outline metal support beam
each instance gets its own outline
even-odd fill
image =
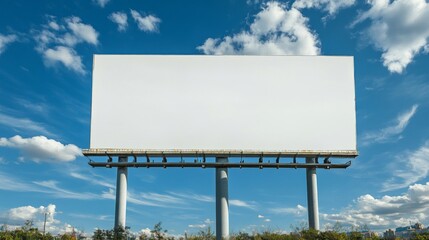
[[[115,224],[114,229],[124,228],[125,230],[126,224],[126,213],[127,191],[127,166],[117,167],[117,176],[116,195],[115,218]],[[128,158],[123,156],[119,156],[121,157],[118,157],[118,162],[121,163],[126,163],[128,162]]]
[[[319,221],[318,200],[317,181],[316,168],[314,167],[312,168],[307,168],[306,170],[307,186],[307,194],[308,212],[308,216],[309,228],[317,230],[319,230]],[[309,164],[315,164],[316,162],[316,158],[306,158],[306,163]]]
[[[216,168],[216,239],[219,240],[225,239],[229,239],[229,210],[228,187],[228,168]],[[228,158],[226,157],[216,157],[216,163],[228,163]]]
[[[108,168],[115,167],[145,167],[149,168],[156,167],[170,168],[168,167],[187,168],[276,168],[295,168],[293,169],[302,168],[311,168],[334,169],[343,169],[349,167],[352,163],[349,161],[345,163],[334,164],[330,163],[268,163],[266,162],[262,163],[246,162],[248,163],[220,162],[118,162],[100,162],[90,161],[88,164],[93,167],[104,167]]]

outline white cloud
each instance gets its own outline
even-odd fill
[[[145,229],[141,229],[139,232],[140,234],[138,235],[145,235],[146,237],[150,237],[152,233],[151,230],[152,229],[146,228]]]
[[[267,219],[269,218],[265,219],[264,218],[264,222],[271,222],[271,219]]]
[[[93,45],[98,45],[98,36],[99,34],[91,25],[83,23],[79,17],[72,16],[64,19],[61,23],[57,22],[54,17],[50,17],[50,20],[47,25],[42,25],[42,30],[33,31],[35,40],[37,44],[36,49],[42,56],[46,66],[56,66],[55,63],[60,63],[71,70],[81,74],[86,74],[85,69],[82,63],[82,60],[74,48],[76,44],[85,43]]]
[[[241,200],[237,200],[231,199],[230,201],[229,199],[229,204],[232,206],[242,207],[247,208],[254,209],[255,207],[255,206],[247,202]]]
[[[54,30],[59,31],[62,27],[54,20],[53,20],[49,22],[48,25],[48,26]]]
[[[151,192],[149,193],[141,193],[140,196],[145,199],[152,201],[164,203],[174,203],[178,204],[183,203],[185,202],[183,200],[173,196],[169,195],[156,193]]]
[[[205,228],[208,226],[205,224],[191,224],[187,226],[190,228]]]
[[[34,181],[33,183],[39,186],[41,186],[49,190],[47,192],[58,198],[75,199],[86,200],[99,198],[99,196],[95,194],[87,192],[76,192],[59,187],[57,182],[55,181],[50,180],[48,181]]]
[[[98,45],[98,38],[99,34],[91,25],[83,23],[79,17],[72,16],[63,19],[63,24],[60,24],[55,21],[55,19],[49,21],[47,25],[42,25],[42,30],[36,31],[34,37],[38,45],[36,48],[39,52],[50,46],[54,45],[64,45],[70,47],[72,47],[80,43],[87,43],[93,45]]]
[[[389,179],[383,183],[383,191],[387,191],[406,187],[429,176],[429,141],[428,141],[416,150],[412,152],[406,152],[397,156],[395,160],[389,167],[392,171],[394,177]]]
[[[321,218],[327,222],[332,223],[338,222],[343,224],[359,226],[367,225],[372,230],[384,230],[388,228],[394,228],[400,226],[408,226],[410,222],[422,222],[427,220],[429,209],[429,182],[425,184],[416,184],[409,187],[407,192],[398,196],[389,196],[387,195],[380,198],[376,198],[368,194],[359,197],[352,205],[338,213],[326,214],[321,214]]]
[[[168,192],[171,194],[182,198],[194,200],[204,202],[213,202],[215,201],[213,197],[211,196],[198,194],[192,193],[184,193],[172,192]]]
[[[131,9],[130,11],[133,18],[137,24],[140,30],[147,32],[154,32],[158,31],[158,27],[161,21],[162,20],[153,15],[148,15],[143,17],[140,13],[136,11]]]
[[[303,216],[307,211],[307,209],[301,205],[298,204],[296,207],[292,208],[273,208],[269,209],[270,212],[276,214],[283,214],[299,216]]]
[[[0,113],[0,124],[10,127],[13,129],[18,130],[23,130],[27,132],[43,134],[50,136],[55,136],[55,135],[46,129],[46,127],[39,123],[26,118],[19,118]]]
[[[7,45],[11,43],[16,41],[17,40],[17,36],[13,34],[9,35],[4,35],[0,34],[0,54],[5,50]]]
[[[392,140],[392,138],[397,137],[401,138],[400,134],[404,131],[409,122],[416,112],[418,108],[418,105],[413,105],[408,111],[401,114],[397,117],[394,124],[392,125],[379,130],[380,131],[369,132],[365,133],[362,138],[363,144],[363,145],[367,145],[371,143],[381,143],[386,142],[390,140]]]
[[[45,191],[39,187],[29,183],[24,182],[22,179],[18,179],[15,177],[3,172],[0,172],[0,177],[2,184],[0,184],[0,189],[3,190],[21,192],[45,192],[43,193],[47,192]]]
[[[257,217],[261,219],[262,218],[266,218],[262,215],[258,215]]]
[[[40,230],[43,228],[45,213],[46,215],[46,226],[48,231],[56,224],[60,222],[54,218],[57,213],[55,204],[50,204],[47,206],[41,206],[37,208],[32,206],[23,206],[10,209],[4,212],[0,213],[0,219],[3,222],[7,222],[9,227],[12,229],[15,229],[20,226],[24,225],[25,221],[29,220],[33,220],[33,225]]]
[[[97,175],[93,174],[90,175],[90,176],[80,173],[83,171],[78,172],[74,170],[67,169],[67,173],[72,177],[76,178],[77,179],[83,180],[92,184],[93,184],[106,187],[109,188],[115,188],[115,186],[111,180],[112,179],[107,179]]]
[[[154,203],[150,201],[146,201],[141,199],[133,193],[130,191],[128,191],[127,194],[127,201],[134,204],[146,206],[166,207],[175,207],[171,205],[166,205],[166,206],[159,204]],[[106,193],[106,191],[103,191],[101,197],[105,199],[109,199],[114,200],[116,199],[115,190],[116,189],[110,188],[109,189]]]
[[[372,0],[367,2],[372,6],[369,10],[359,15],[352,26],[368,19],[370,20],[370,25],[366,30],[366,34],[368,38],[375,47],[383,52],[381,57],[383,61],[383,65],[387,67],[390,72],[398,73],[402,73],[409,63],[410,64],[415,56],[420,53],[428,53],[424,51],[427,48],[429,35],[429,4],[424,0],[398,0],[394,1],[382,0]]]
[[[19,98],[15,98],[15,100],[14,101],[25,108],[31,111],[36,112],[39,114],[45,114],[48,112],[49,108],[49,106],[45,103],[39,103],[35,101],[28,100]]]
[[[110,20],[118,25],[118,31],[126,31],[127,27],[128,27],[127,16],[125,13],[121,12],[115,12],[108,16]]]
[[[41,206],[38,208],[36,208],[32,206],[24,206],[10,209],[8,212],[8,217],[13,220],[22,220],[22,221],[34,219],[38,217],[37,215],[39,214],[43,216],[46,212],[47,216],[47,223],[50,222],[52,223],[56,212],[56,206],[50,203],[47,207]]]
[[[81,149],[74,145],[70,144],[65,145],[59,142],[52,139],[49,139],[44,136],[37,136],[30,138],[23,138],[17,134],[16,136],[9,138],[0,138],[0,146],[5,147],[10,147],[19,149],[25,157],[37,162],[66,162],[75,160],[77,156],[82,156]]]
[[[19,228],[24,225],[25,221],[32,220],[33,226],[34,227],[39,229],[39,231],[43,231],[44,226],[45,222],[45,213],[46,215],[46,231],[54,235],[74,232],[79,234],[81,231],[67,223],[62,224],[55,216],[59,213],[56,209],[56,205],[52,204],[47,205],[49,206],[32,207],[34,206],[23,206],[15,208],[10,209],[0,214],[0,221],[8,223],[7,228],[8,230],[15,229]]]
[[[76,37],[78,42],[82,41],[90,44],[97,45],[98,43],[98,33],[91,25],[82,23],[81,19],[78,17],[73,17],[75,16],[68,18],[64,19],[68,27],[72,32],[75,37]]]
[[[85,74],[84,66],[83,66],[81,58],[76,52],[75,50],[69,47],[62,46],[58,46],[53,49],[48,48],[43,52],[43,56],[45,60],[45,64],[48,66],[55,66],[55,63],[58,62],[62,63],[63,65],[69,69],[73,70],[78,73]]]
[[[285,5],[278,2],[267,2],[264,7],[256,16],[248,31],[243,31],[239,33],[219,39],[208,38],[205,43],[197,48],[207,54],[244,54],[267,55],[316,55],[320,53],[319,42],[318,37],[308,28],[308,19],[301,14],[300,11],[295,8],[287,10]]]
[[[292,7],[294,7],[298,9],[309,8],[314,8],[321,9],[329,13],[329,15],[335,15],[340,9],[347,8],[355,4],[355,0],[297,0],[293,3]]]
[[[103,8],[105,7],[105,5],[111,0],[93,0],[93,2],[97,4],[99,6]]]

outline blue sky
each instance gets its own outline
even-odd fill
[[[275,55],[354,55],[355,69],[358,148],[360,155],[347,170],[318,170],[319,204],[322,229],[338,221],[346,226],[367,224],[371,229],[380,231],[418,221],[428,226],[429,198],[429,128],[427,123],[429,114],[429,91],[428,72],[429,4],[424,0],[373,0],[365,3],[352,0],[240,1],[118,1],[114,0],[80,1],[6,1],[0,2],[0,222],[12,227],[32,218],[36,226],[43,226],[43,212],[48,212],[47,229],[53,233],[77,229],[90,234],[97,227],[107,229],[113,227],[116,169],[90,168],[79,150],[89,147],[92,54],[252,54]],[[134,232],[149,228],[161,220],[172,235],[197,231],[208,226],[215,227],[214,169],[130,169],[127,223]],[[290,226],[307,222],[305,170],[233,169],[230,173],[230,227],[232,232],[270,229],[290,231]]]

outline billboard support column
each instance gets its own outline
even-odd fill
[[[319,217],[318,204],[318,200],[317,181],[316,168],[307,168],[306,170],[307,186],[307,191],[308,219],[309,227],[310,229],[319,230]],[[311,157],[307,157],[309,158],[306,158],[306,163],[316,163],[316,159]]]
[[[121,228],[125,229],[126,225],[126,213],[127,191],[127,167],[118,167],[117,170],[117,176],[116,195],[115,218],[115,224],[114,229],[116,230],[120,228]],[[127,162],[129,158],[121,156],[119,157],[118,158],[118,162]]]
[[[216,239],[218,240],[225,239],[229,239],[229,210],[228,187],[228,168],[216,168]],[[216,163],[224,163],[228,162],[228,157],[216,157]]]

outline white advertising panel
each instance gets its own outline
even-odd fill
[[[286,153],[291,152],[329,152],[334,155],[339,152],[356,152],[356,124],[353,57],[335,56],[214,56],[192,55],[94,55],[91,121],[90,150],[111,149],[171,151],[181,152],[192,151],[245,151]]]

